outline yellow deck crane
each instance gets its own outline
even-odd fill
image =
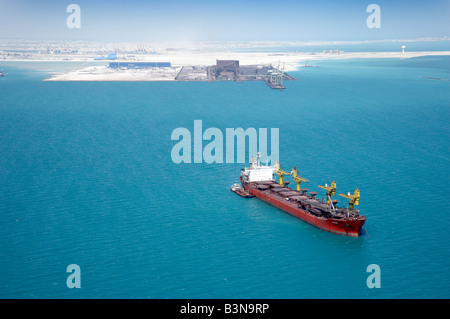
[[[319,185],[318,187],[323,189],[327,191],[326,196],[327,194],[327,203],[329,206],[331,210],[331,212],[334,212],[336,209],[333,204],[331,200],[331,196],[334,196],[336,192],[336,183],[334,180],[331,182],[331,186],[328,186],[326,183],[325,186],[321,186]]]
[[[279,177],[279,183],[282,187],[283,185],[283,176],[286,175],[291,175],[291,174],[285,171],[280,168],[280,164],[278,160],[276,163],[276,173]]]
[[[295,165],[292,169],[291,173],[294,181],[297,183],[297,191],[299,191],[300,193],[301,187],[301,182],[308,182],[310,181],[306,179],[299,176],[298,177],[298,173],[296,168]]]
[[[351,196],[349,192],[348,195],[343,194],[339,194],[339,196],[341,196],[345,198],[349,199],[349,204],[350,210],[353,210],[354,206],[355,205],[359,205],[360,193],[359,189],[355,189],[353,196],[352,194]]]
[[[331,182],[331,186],[328,186],[326,183],[325,186],[321,186],[319,185],[318,187],[323,189],[327,191],[326,196],[327,194],[327,203],[330,204],[331,200],[331,196],[334,196],[336,191],[336,183],[337,182],[333,181]]]

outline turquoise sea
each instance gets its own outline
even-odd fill
[[[286,91],[271,90],[262,82],[227,83],[175,82],[44,82],[51,70],[77,68],[77,64],[33,63],[1,63],[6,75],[0,82],[0,298],[446,298],[450,297],[449,203],[450,143],[450,82],[423,77],[450,79],[450,56],[403,59],[368,59],[313,61],[316,66],[289,73],[298,80],[285,82]],[[301,175],[310,180],[307,187],[323,194],[317,186],[336,180],[338,192],[347,193],[358,187],[361,192],[359,209],[367,218],[364,234],[356,239],[322,231],[255,199],[243,199],[230,192],[229,186],[237,180],[243,164],[176,164],[171,160],[172,131],[181,126],[193,132],[194,120],[202,120],[203,128],[214,127],[225,132],[226,128],[279,128],[281,166],[288,171],[295,165]],[[81,289],[68,289],[66,267],[76,263],[81,269]],[[369,289],[367,266],[377,264],[380,268],[381,287]]]

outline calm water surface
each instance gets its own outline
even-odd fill
[[[8,75],[0,80],[0,298],[448,298],[450,294],[449,208],[450,128],[450,82],[428,79],[423,76],[450,79],[450,56],[407,59],[379,59],[316,61],[320,68],[304,68],[291,74],[299,80],[286,82],[286,91],[271,90],[262,82],[231,83],[95,82],[43,82],[52,71],[80,67],[74,64],[6,63],[2,66]],[[194,120],[202,120],[204,128],[280,128],[280,163],[288,172],[294,164],[310,182],[307,187],[323,194],[317,186],[337,180],[338,193],[352,192],[357,187],[361,190],[360,210],[367,218],[363,237],[350,238],[321,231],[256,199],[243,199],[230,192],[229,186],[236,181],[243,164],[174,164],[170,155],[175,142],[169,137],[175,128],[184,127],[193,132]],[[81,289],[68,289],[66,267],[74,263],[81,267]],[[369,289],[366,283],[370,263],[381,267],[381,289]]]

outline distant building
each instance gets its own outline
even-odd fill
[[[239,65],[239,61],[237,60],[216,60],[216,65],[214,69],[214,73],[216,78],[219,79],[223,79],[225,78],[229,80],[234,80],[236,79],[238,75]]]
[[[233,71],[239,68],[239,61],[237,60],[216,60],[216,67],[224,71]]]
[[[339,54],[343,52],[344,51],[336,50],[323,50],[323,53],[328,54]]]
[[[95,57],[94,60],[116,60],[117,58],[117,57],[116,53],[111,53],[113,54],[110,54],[106,57]]]
[[[171,63],[169,62],[110,62],[109,65],[110,68],[120,68],[135,69],[156,68],[171,67]]]

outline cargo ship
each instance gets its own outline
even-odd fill
[[[257,159],[251,158],[250,163],[250,167],[242,169],[240,179],[242,186],[247,193],[307,223],[326,231],[337,234],[355,237],[360,236],[366,217],[360,214],[359,210],[355,209],[354,206],[359,204],[360,193],[357,188],[353,194],[338,194],[348,200],[349,208],[337,206],[338,201],[332,199],[336,192],[336,182],[332,180],[331,185],[318,186],[326,191],[326,200],[320,200],[316,198],[317,192],[310,191],[308,195],[309,188],[301,188],[301,182],[310,182],[306,179],[299,176],[295,166],[290,173],[281,169],[278,160],[274,166],[264,165],[260,164],[260,155],[258,154]],[[289,187],[289,181],[283,181],[284,175],[291,175],[297,186],[295,190]],[[279,176],[279,182],[274,178],[275,174]]]

